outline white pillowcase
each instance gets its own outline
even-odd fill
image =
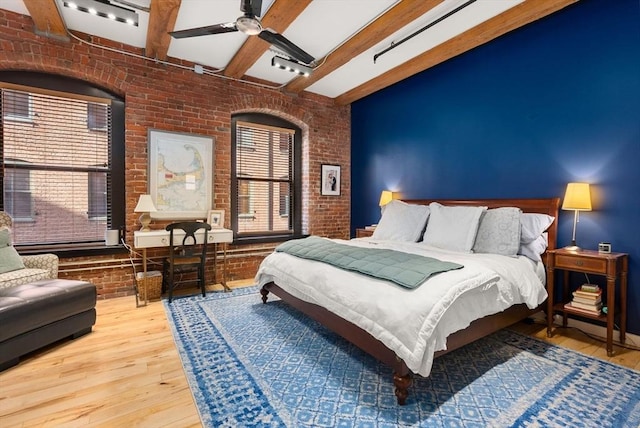
[[[527,213],[523,213],[521,217],[521,235],[520,242],[524,244],[532,242],[542,235],[553,222],[555,218],[546,214]]]
[[[477,234],[473,248],[473,253],[485,253],[498,254],[508,256],[515,256],[518,252],[520,245],[520,240],[521,230],[520,219],[522,212],[520,208],[512,207],[500,207],[502,208],[489,209],[481,215]]]
[[[541,256],[546,250],[548,245],[548,233],[542,233],[539,237],[527,244],[522,244],[519,250],[519,254],[523,255],[529,258],[534,261],[538,262],[542,261]]]
[[[478,229],[480,217],[488,207],[446,206],[433,202],[429,205],[430,215],[423,240],[424,244],[448,250],[463,252],[471,252],[476,236]]]
[[[429,207],[422,205],[408,204],[398,200],[393,200],[386,205],[381,218],[372,235],[373,239],[378,240],[390,240],[410,242],[417,242],[423,231],[429,215]]]

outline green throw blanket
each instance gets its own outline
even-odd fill
[[[462,268],[462,265],[404,252],[387,249],[365,248],[336,243],[330,240],[313,236],[305,238],[288,241],[276,247],[275,251],[290,254],[297,257],[323,262],[345,270],[353,271],[381,279],[387,280],[408,288],[415,288],[431,276],[443,272]]]

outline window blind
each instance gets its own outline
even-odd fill
[[[109,100],[76,98],[47,93],[1,89],[2,93],[2,130],[0,144],[3,163],[3,207],[14,219],[14,241],[18,244],[45,244],[91,242],[102,241],[111,219],[112,112]]]
[[[293,233],[294,145],[295,130],[267,125],[236,121],[235,173],[237,182],[237,234],[248,234]]]

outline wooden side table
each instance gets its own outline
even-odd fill
[[[607,342],[606,347],[608,356],[613,356],[613,334],[616,310],[620,310],[620,342],[625,343],[627,308],[627,288],[628,254],[624,253],[602,253],[590,250],[578,250],[556,249],[547,252],[547,290],[548,294],[547,307],[547,336],[552,337],[553,317],[555,311],[563,314],[563,326],[567,327],[567,316],[571,315],[594,319],[607,324]],[[606,295],[607,314],[591,315],[565,308],[564,304],[570,301],[569,278],[569,272],[575,272],[600,275],[605,276],[607,280]],[[556,269],[564,270],[563,293],[563,301],[554,304],[554,274]],[[616,309],[616,282],[620,284],[620,298]]]
[[[367,229],[363,228],[357,228],[356,231],[356,238],[370,237],[372,236],[374,231],[372,230]]]

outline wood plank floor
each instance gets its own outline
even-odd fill
[[[169,329],[162,303],[158,301],[152,302],[146,307],[136,308],[133,296],[99,301],[97,305],[98,318],[92,333],[72,341],[65,341],[33,354],[16,366],[0,373],[0,427],[19,427],[201,427],[200,420]],[[640,371],[640,352],[615,346],[616,355],[608,358],[602,341],[593,339],[574,329],[558,329],[553,338],[547,340],[545,325],[520,323],[516,327],[520,332]],[[229,283],[233,287],[249,285],[251,280]]]

